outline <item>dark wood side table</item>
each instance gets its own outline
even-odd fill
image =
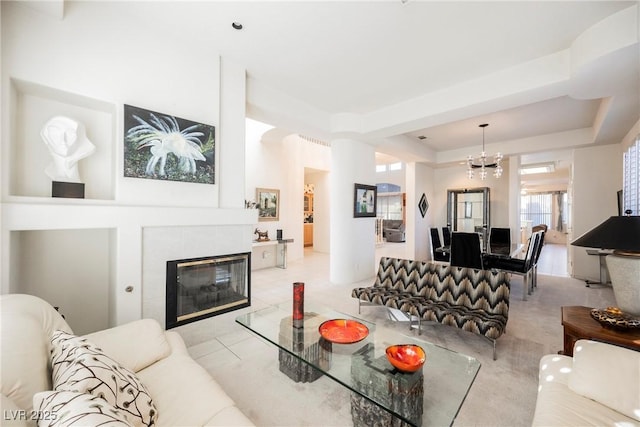
[[[640,351],[640,330],[627,330],[608,328],[603,327],[600,323],[591,317],[590,313],[592,308],[581,306],[562,306],[562,324],[564,328],[564,349],[561,354],[573,356],[573,348],[576,341],[580,339],[589,339],[613,344]]]

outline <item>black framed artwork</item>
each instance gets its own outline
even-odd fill
[[[215,184],[215,127],[170,115],[156,112],[124,104],[124,176],[128,177],[210,184]]]
[[[375,186],[355,183],[354,188],[354,217],[376,217],[377,191],[377,187]]]
[[[418,205],[422,218],[424,218],[426,214],[429,207],[429,204],[427,199],[425,193],[423,193],[418,204]]]

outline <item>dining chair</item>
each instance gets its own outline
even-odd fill
[[[437,228],[430,228],[431,238],[431,243],[433,254],[433,260],[438,261],[449,262],[449,253],[442,245],[440,239],[439,232]]]
[[[478,233],[462,232],[452,232],[451,237],[450,264],[453,266],[462,267],[468,267],[478,269],[483,269],[483,260],[480,237]]]
[[[451,242],[451,232],[449,227],[442,227],[443,241],[445,247],[446,247],[450,246]]]
[[[532,285],[533,279],[532,270],[534,255],[537,250],[540,232],[534,232],[529,239],[526,254],[524,258],[510,257],[501,257],[503,256],[492,257],[491,264],[491,268],[497,270],[519,275],[523,276],[523,300],[526,300],[528,295],[532,293]]]
[[[489,234],[489,252],[494,254],[509,255],[511,250],[511,232],[510,228],[506,228],[492,227]]]
[[[540,256],[544,243],[545,231],[541,230],[537,232],[539,235],[532,262],[532,291],[537,287],[537,267]]]

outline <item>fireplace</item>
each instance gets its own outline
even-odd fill
[[[250,306],[250,252],[237,254],[178,260],[167,261],[166,276],[166,330],[185,324],[245,307]]]

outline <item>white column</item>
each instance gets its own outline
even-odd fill
[[[406,238],[407,256],[411,259],[425,261],[430,258],[430,249],[429,224],[434,223],[431,219],[431,212],[433,212],[434,189],[433,182],[433,168],[420,163],[407,163],[405,180],[406,184]],[[418,206],[422,195],[424,193],[430,206],[423,219]]]
[[[347,139],[332,140],[330,183],[331,195],[330,218],[331,227],[330,232],[330,282],[338,284],[352,283],[372,277],[375,273],[376,264],[375,255],[375,217],[359,218],[354,218],[354,184],[376,185],[375,166],[375,152],[374,147],[359,141]]]
[[[216,168],[220,169],[217,175],[219,192],[219,208],[244,208],[245,188],[245,168],[246,88],[246,72],[244,68],[224,58],[221,58],[220,79],[220,125],[216,142]]]
[[[520,229],[521,225],[520,218],[520,209],[521,191],[519,170],[520,166],[520,156],[510,156],[508,163],[509,195],[509,203],[506,205],[509,206],[509,226],[511,229],[511,242],[516,243],[521,243],[521,234]]]

